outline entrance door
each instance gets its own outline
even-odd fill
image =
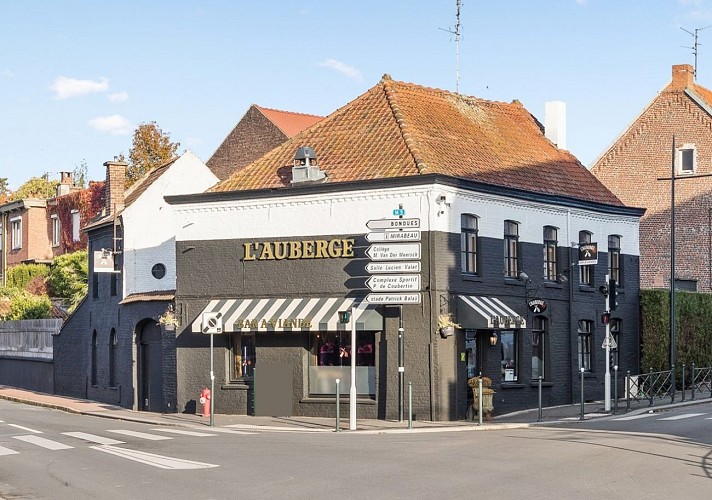
[[[138,342],[138,395],[139,403],[138,407],[140,411],[162,412],[164,408],[161,339],[161,328],[155,321],[146,321],[140,332]]]

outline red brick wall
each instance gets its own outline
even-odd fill
[[[701,106],[676,86],[688,80],[678,75],[678,80],[662,92],[613,146],[593,165],[592,172],[626,204],[646,208],[647,212],[640,223],[641,287],[669,287],[670,275],[670,222],[672,138],[674,133],[677,149],[686,144],[694,144],[696,151],[696,175],[712,174],[712,118]],[[683,174],[676,174],[681,178],[675,182],[676,279],[698,279],[698,291],[712,292],[712,276],[710,268],[712,253],[712,177],[685,178]]]

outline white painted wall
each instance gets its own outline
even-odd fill
[[[174,220],[172,207],[165,202],[164,196],[184,194],[200,193],[217,183],[218,179],[198,157],[188,150],[142,193],[139,198],[123,211],[124,236],[123,297],[135,293],[176,289],[176,270]],[[150,272],[155,263],[163,263],[166,267],[166,276],[159,280],[154,278]]]
[[[177,241],[279,237],[283,238],[337,234],[364,234],[368,232],[366,222],[371,219],[394,218],[393,211],[402,203],[406,218],[421,218],[421,231],[436,231],[460,233],[460,214],[471,213],[479,217],[479,235],[485,237],[502,239],[505,219],[520,222],[520,242],[543,243],[543,225],[557,226],[559,246],[565,247],[578,240],[578,231],[583,230],[593,232],[592,241],[598,242],[599,251],[607,252],[607,236],[613,234],[621,236],[621,249],[624,254],[639,255],[639,218],[603,214],[588,210],[573,209],[485,194],[435,184],[430,186],[319,194],[255,200],[227,201],[178,205],[174,206],[177,222],[176,235]],[[446,203],[435,202],[442,196],[446,196]]]

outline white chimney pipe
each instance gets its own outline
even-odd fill
[[[566,149],[566,104],[561,101],[549,101],[545,103],[545,114],[544,119],[545,137],[553,143],[560,149]]]

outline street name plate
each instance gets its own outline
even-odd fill
[[[372,276],[366,280],[366,286],[373,291],[419,291],[421,284],[420,274],[406,274],[404,275],[380,275]]]
[[[393,244],[376,244],[370,245],[366,251],[366,255],[372,260],[377,261],[387,261],[404,260],[421,259],[421,243],[395,243]]]
[[[370,304],[421,304],[421,293],[371,293],[366,296],[365,301]]]
[[[410,262],[371,262],[367,264],[365,268],[368,273],[376,274],[385,273],[417,273],[421,271],[421,265],[420,261],[412,261]]]
[[[372,242],[397,241],[420,241],[421,235],[419,230],[411,231],[388,231],[367,233],[366,237],[367,241]]]
[[[403,229],[418,229],[420,226],[420,219],[416,218],[399,218],[395,219],[384,219],[368,220],[366,226],[372,230]]]

